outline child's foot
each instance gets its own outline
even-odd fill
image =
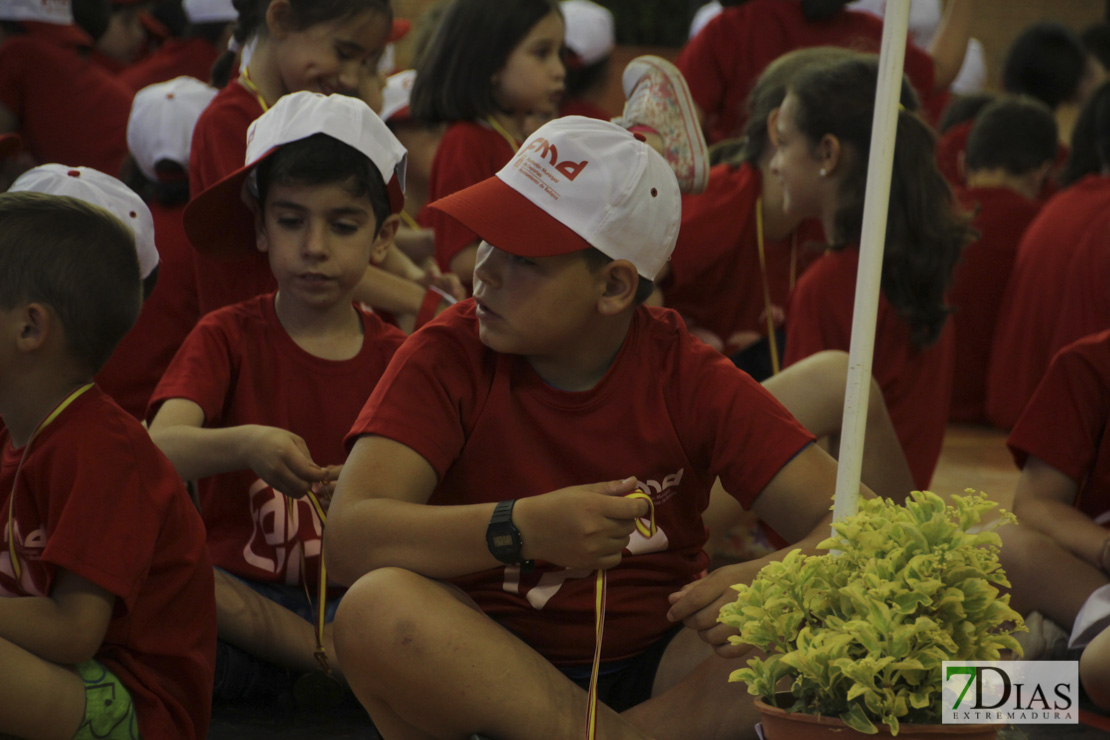
[[[708,173],[708,153],[691,95],[682,74],[673,64],[657,56],[646,55],[633,59],[624,70],[622,79],[626,100],[622,116],[614,121],[630,131],[643,133],[648,142],[657,148],[674,170],[682,193],[700,193],[706,188]]]

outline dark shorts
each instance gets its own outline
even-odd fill
[[[671,641],[684,627],[678,624],[637,656],[624,660],[600,664],[598,678],[598,700],[617,712],[622,712],[651,698],[655,677],[664,652]],[[589,690],[592,665],[577,665],[573,666],[556,666],[560,671],[584,690]]]

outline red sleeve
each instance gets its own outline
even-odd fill
[[[709,480],[720,477],[725,489],[746,507],[750,506],[774,476],[796,455],[814,439],[773,396],[747,374],[737,369],[730,360],[693,337],[681,325],[681,320],[672,313],[678,348],[671,351],[676,363],[664,383],[670,391],[668,405],[677,430],[691,460],[705,461]]]
[[[1110,396],[1107,392],[1107,384],[1110,379],[1110,330],[1081,340],[1065,348],[1053,360],[1048,371],[1013,428],[1007,443],[1017,465],[1023,467],[1029,455],[1036,456],[1082,485],[1093,469],[1110,417]]]
[[[849,350],[850,346],[855,272],[851,273],[851,280],[846,289],[841,278],[842,270],[840,264],[848,255],[833,253],[820,258],[802,275],[789,301],[786,313],[786,343],[783,366],[788,366],[820,351],[831,349]]]
[[[1063,296],[1053,338],[1050,345],[1050,352],[1054,354],[1067,345],[1087,335],[1101,331],[1110,326],[1110,242],[1108,238],[1110,226],[1110,218],[1104,217],[1097,220],[1087,229],[1070,262],[1065,283],[1068,287]]]
[[[226,400],[232,386],[232,338],[221,323],[221,317],[228,314],[224,311],[217,311],[204,317],[186,338],[152,394],[146,416],[148,422],[153,419],[163,402],[173,398],[182,398],[195,402],[202,408],[206,426],[219,426]]]
[[[232,81],[213,100],[201,115],[194,130],[190,151],[189,173],[191,197],[196,197],[201,191],[244,165],[247,146],[246,137],[249,126],[262,112],[256,100],[244,100],[247,94],[236,81]]]
[[[488,392],[492,354],[478,340],[473,301],[465,301],[449,309],[405,341],[397,351],[345,439],[348,451],[359,436],[372,434],[389,438],[408,446],[427,460],[441,478],[459,455],[466,441],[468,420],[473,418]]]

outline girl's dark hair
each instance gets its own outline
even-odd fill
[[[384,15],[388,22],[392,22],[393,14],[389,0],[288,0],[291,10],[291,23],[294,30],[304,30],[318,24],[349,19],[367,10],[377,11]],[[233,0],[233,6],[238,13],[238,20],[233,39],[243,46],[256,34],[265,31],[266,25],[265,19],[271,0]],[[215,87],[222,88],[227,84],[235,57],[234,52],[227,51],[218,58],[212,69],[211,80]]]
[[[339,140],[325,134],[319,133],[283,146],[260,163],[255,171],[259,206],[264,209],[268,190],[274,185],[316,185],[339,184],[355,198],[364,197],[370,201],[376,221],[375,236],[391,213],[389,194],[380,172],[367,156]]]
[[[1059,178],[1063,187],[1069,186],[1085,176],[1110,170],[1110,81],[1099,86],[1086,102],[1075,122],[1071,137],[1069,157]]]
[[[937,341],[950,310],[944,301],[951,274],[964,245],[975,236],[968,216],[958,209],[950,187],[936,166],[934,132],[915,112],[918,100],[903,76],[897,128],[882,274],[882,292],[912,328],[912,342],[921,349]],[[833,233],[827,234],[833,249],[842,249],[861,238],[863,207],[878,71],[877,58],[868,56],[803,70],[788,87],[799,101],[796,125],[813,145],[829,134],[840,140],[842,182]]]
[[[565,97],[572,98],[586,94],[597,86],[604,86],[608,78],[612,56],[606,56],[605,58],[590,65],[580,66],[566,65],[565,88]]]
[[[1057,22],[1044,21],[1033,25],[1023,31],[1009,48],[1002,73],[1003,88],[1008,92],[1029,95],[1041,100],[1054,110],[1063,102],[1072,98],[1076,95],[1087,69],[1087,54],[1078,36],[1066,26]]]
[[[97,41],[107,30],[111,20],[112,8],[110,0],[72,0],[72,10],[75,24]]]
[[[139,168],[132,156],[128,155],[125,159],[121,171],[120,179],[147,203],[156,202],[165,207],[172,207],[186,204],[190,198],[190,194],[187,170],[180,164],[167,159],[160,160],[155,165],[155,171],[161,179],[154,181],[148,179]]]
[[[427,123],[437,123],[482,118],[497,111],[492,78],[505,64],[511,52],[540,20],[552,12],[560,13],[557,0],[453,0],[446,10],[418,64],[416,79],[411,93],[410,110],[412,116]]]
[[[965,155],[967,171],[1001,168],[1011,175],[1022,175],[1055,161],[1058,143],[1057,126],[1054,116],[1046,104],[1028,96],[1003,95],[989,104],[977,115],[969,134]]]
[[[807,22],[814,23],[823,21],[833,17],[842,11],[851,0],[801,0],[802,12]]]
[[[816,65],[825,65],[855,56],[857,53],[843,47],[822,46],[799,49],[784,54],[767,66],[754,85],[748,99],[746,124],[741,146],[732,159],[723,159],[736,166],[743,162],[755,165],[767,150],[770,144],[767,127],[767,120],[771,113],[782,104],[789,82],[804,69]]]

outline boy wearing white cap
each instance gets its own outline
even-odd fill
[[[211,562],[205,547],[203,525],[178,475],[140,425],[95,386],[91,379],[138,316],[142,293],[141,271],[151,267],[136,258],[136,235],[118,216],[130,219],[131,204],[101,193],[111,212],[86,198],[14,190],[0,197],[0,508],[0,736],[94,738],[205,738],[208,729],[215,655],[216,621]],[[97,189],[90,172],[73,169],[60,175]],[[32,169],[29,180],[44,176]]]
[[[297,92],[285,96],[250,126],[246,165],[195,196],[185,211],[185,229],[195,248],[213,255],[227,255],[254,243],[267,256],[279,289],[205,315],[186,339],[152,395],[149,408],[150,434],[184,479],[196,480],[215,573],[220,637],[215,696],[234,699],[250,686],[268,683],[261,693],[287,688],[286,668],[302,675],[319,671],[317,652],[332,658],[330,626],[314,636],[314,614],[321,581],[321,531],[330,488],[344,459],[343,437],[405,335],[356,303],[352,297],[369,264],[379,262],[392,242],[403,201],[405,151],[365,102],[347,96]],[[339,592],[331,590],[327,613],[333,613]]]
[[[675,312],[640,305],[674,246],[681,208],[677,183],[668,163],[637,136],[611,123],[569,116],[540,127],[498,175],[433,204],[481,236],[473,299],[451,308],[402,346],[348,436],[351,450],[337,487],[326,537],[329,573],[350,586],[337,618],[335,640],[347,679],[385,737],[457,737],[478,731],[492,737],[575,737],[584,728],[595,630],[595,569],[606,570],[608,622],[600,652],[598,737],[706,738],[718,727],[754,726],[754,711],[744,689],[726,680],[739,661],[718,657],[739,655],[715,620],[720,606],[732,600],[731,584],[751,579],[761,561],[706,573],[704,511],[715,479],[789,540],[813,546],[824,534],[836,465],[793,418],[751,378],[689,334]],[[652,511],[657,531],[638,532]],[[625,496],[638,488],[652,500]]]

